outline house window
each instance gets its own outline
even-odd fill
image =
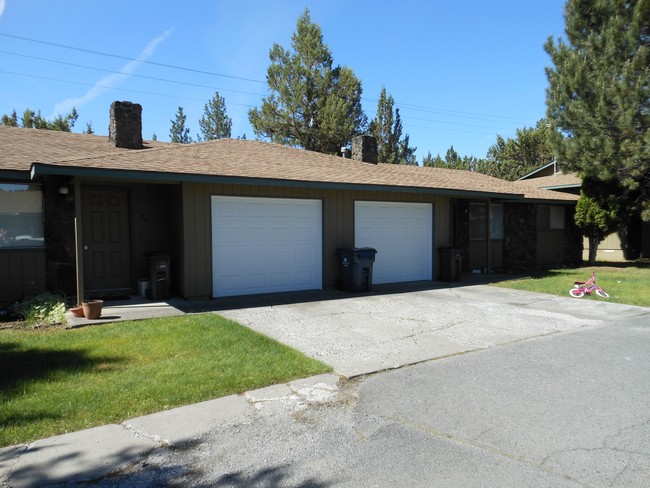
[[[487,235],[487,204],[471,203],[470,208],[469,220],[470,228],[470,239],[486,239]],[[499,204],[492,204],[490,207],[490,224],[489,226],[491,239],[503,239],[504,232],[503,227],[503,205]]]
[[[538,230],[542,231],[553,230],[565,230],[565,209],[561,206],[539,206],[537,214]]]
[[[0,183],[0,249],[11,248],[40,247],[44,246],[43,227],[43,209],[41,188],[37,185]]]

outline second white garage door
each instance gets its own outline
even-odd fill
[[[356,201],[355,206],[355,247],[372,247],[378,250],[373,268],[373,284],[392,283],[432,279],[432,262],[433,218],[432,204],[387,202]]]
[[[212,219],[213,296],[217,297],[275,292],[317,289],[322,289],[322,206],[320,200],[212,196]]]

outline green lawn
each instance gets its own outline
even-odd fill
[[[534,276],[495,283],[495,286],[546,293],[567,297],[572,300],[606,300],[611,302],[650,307],[650,265],[643,263],[639,263],[635,265],[599,265],[592,268],[588,267],[551,270]],[[604,299],[593,295],[580,298],[571,298],[568,293],[573,286],[574,281],[587,281],[593,268],[595,270],[597,284],[610,294],[610,298]]]
[[[0,330],[0,447],[114,422],[178,406],[238,393],[257,388],[329,371],[329,367],[271,339],[215,314],[201,314],[100,325],[76,329],[24,330]]]

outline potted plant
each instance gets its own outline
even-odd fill
[[[91,320],[98,319],[101,315],[103,304],[103,300],[90,300],[82,302],[82,306],[83,310],[83,314],[85,318]]]
[[[83,305],[77,305],[68,309],[75,317],[84,317]]]

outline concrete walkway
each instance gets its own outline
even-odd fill
[[[220,313],[279,340],[333,366],[338,374],[324,375],[132,419],[117,425],[108,425],[0,450],[0,485],[13,487],[49,485],[69,481],[97,479],[138,462],[143,456],[192,443],[225,423],[232,425],[259,414],[262,404],[265,411],[296,411],[327,402],[338,395],[346,383],[345,377],[352,377],[547,335],[603,326],[611,319],[622,320],[650,317],[650,309],[638,307],[536,294],[479,285],[450,288],[443,285],[435,287],[416,284],[372,294],[352,295],[334,291],[301,295],[303,301],[291,302],[297,297],[264,297],[206,302],[201,304],[176,301],[157,303],[132,301],[128,303],[111,303],[104,308],[103,318],[91,323],[171,315],[218,309]]]

